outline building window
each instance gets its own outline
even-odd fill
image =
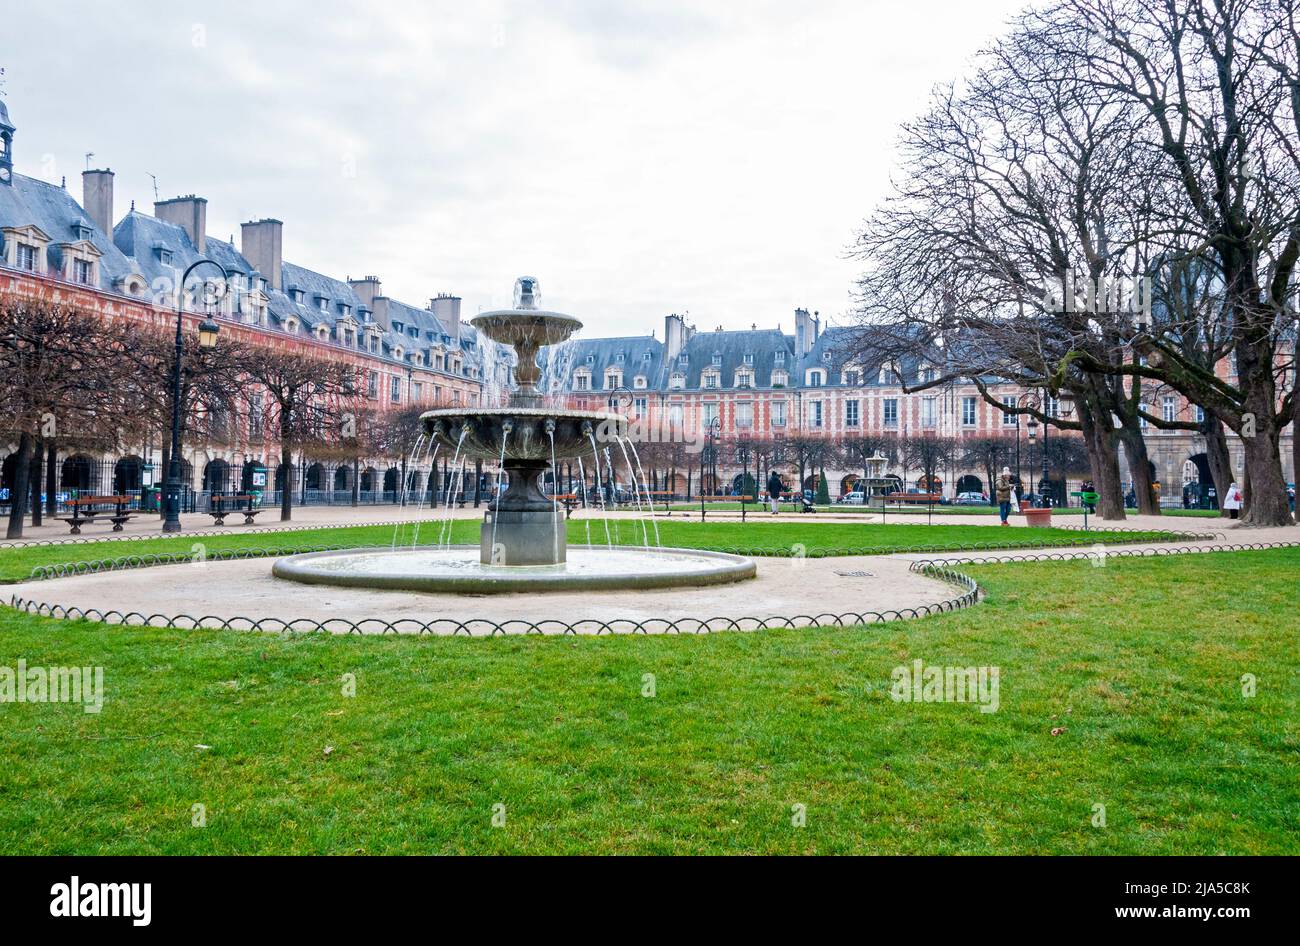
[[[397,374],[390,377],[390,396],[392,401],[396,402],[400,401],[400,378]]]
[[[617,369],[610,369],[606,371],[604,378],[604,390],[614,390],[622,386],[622,373]]]
[[[648,410],[648,399],[645,397],[636,397],[634,400],[634,415],[637,420],[645,420]]]
[[[847,370],[842,372],[842,383],[849,386],[856,386],[860,384],[860,375],[858,371],[854,370]]]
[[[807,372],[807,385],[811,387],[819,387],[824,384],[825,376],[824,370],[814,369]]]
[[[369,372],[368,381],[368,396],[371,398],[377,398],[378,394],[379,376],[377,371],[373,370]]]
[[[936,426],[937,416],[937,397],[927,397],[922,399],[921,410],[921,422],[923,427],[931,428]]]
[[[1019,415],[1004,411],[1002,417],[1002,427],[1018,427],[1018,421]],[[1011,409],[1017,407],[1018,401],[1017,397],[1013,396],[1008,396],[1003,398],[1003,405]]]
[[[707,428],[714,425],[718,421],[719,411],[717,402],[707,402],[702,405],[702,416],[703,426]]]
[[[263,428],[263,397],[261,393],[253,393],[249,399],[249,439],[256,440],[261,439]]]
[[[1204,423],[1205,419],[1205,412],[1203,407],[1199,405],[1195,405],[1195,417],[1197,423]]]
[[[753,404],[750,402],[738,402],[736,406],[735,423],[738,428],[750,428],[753,424]]]
[[[786,424],[786,402],[782,400],[772,402],[770,406],[771,420],[772,427],[784,427]]]
[[[704,387],[710,389],[718,389],[720,381],[720,372],[710,370],[704,373]]]
[[[754,364],[754,357],[753,353],[745,353],[743,357],[743,364],[751,366]]]
[[[845,402],[845,420],[846,426],[853,427],[859,426],[860,422],[859,401],[856,399],[850,399]]]
[[[1176,402],[1174,396],[1165,396],[1163,400],[1163,419],[1167,422],[1174,422],[1176,419]]]
[[[735,381],[735,386],[739,388],[749,388],[753,386],[753,374],[751,370],[743,369],[736,372]]]
[[[422,398],[423,384],[419,382],[413,382],[412,393],[412,399],[418,403]]]
[[[976,425],[977,419],[977,397],[969,396],[962,397],[961,414],[962,425],[966,427],[972,427]]]
[[[887,428],[898,428],[898,398],[885,398],[883,401],[883,426]]]
[[[590,376],[584,372],[575,374],[574,379],[574,386],[575,390],[582,391],[590,390]]]
[[[647,386],[647,380],[644,375],[639,375],[634,378],[633,388],[638,389],[645,389]]]
[[[788,373],[783,370],[775,370],[772,375],[772,385],[775,387],[784,387],[788,385]]]
[[[712,357],[712,365],[719,368],[722,364],[722,357],[721,353],[714,353]]]
[[[785,350],[777,350],[774,354],[774,363],[777,365],[783,365],[785,362]]]
[[[808,423],[810,428],[821,428],[823,421],[823,405],[821,401],[810,401],[808,405]]]
[[[37,252],[36,247],[30,244],[19,242],[16,247],[16,265],[18,269],[33,272],[37,271]]]
[[[94,282],[94,265],[93,261],[81,259],[76,259],[73,263],[73,278],[75,282],[85,285],[92,285]]]
[[[685,378],[683,374],[679,372],[676,372],[671,375],[669,383],[669,388],[673,390],[679,390],[684,388]]]
[[[1139,402],[1138,407],[1140,428],[1145,430],[1148,426],[1148,422],[1143,414],[1149,413],[1149,406],[1144,402]]]

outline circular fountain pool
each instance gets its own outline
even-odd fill
[[[304,583],[378,589],[481,594],[582,590],[643,589],[724,584],[752,578],[757,573],[753,560],[720,552],[666,548],[569,548],[565,563],[533,566],[497,566],[481,564],[477,545],[397,550],[385,548],[354,549],[301,554],[278,560],[271,571],[276,577]]]

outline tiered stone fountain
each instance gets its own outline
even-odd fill
[[[546,405],[538,384],[541,374],[536,358],[540,348],[564,341],[582,326],[571,316],[540,310],[537,280],[527,276],[516,281],[514,308],[483,313],[470,321],[477,330],[498,343],[512,347],[517,355],[516,386],[507,406],[439,409],[421,415],[427,434],[449,455],[469,461],[499,462],[509,478],[509,486],[484,516],[477,555],[472,547],[349,550],[306,554],[277,560],[272,574],[294,581],[386,589],[483,593],[581,589],[650,588],[728,583],[754,577],[756,567],[750,559],[722,553],[655,547],[567,547],[564,511],[541,491],[539,479],[558,461],[581,459],[590,470],[599,468],[600,452],[627,435],[627,421],[617,413],[576,411]]]

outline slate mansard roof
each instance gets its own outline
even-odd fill
[[[10,185],[0,185],[0,228],[35,226],[50,238],[46,261],[48,274],[61,271],[63,263],[61,244],[87,239],[100,253],[98,290],[128,296],[124,283],[128,277],[139,276],[147,287],[172,287],[188,267],[203,256],[214,260],[229,274],[239,274],[245,290],[263,289],[268,298],[269,326],[282,329],[292,315],[305,331],[313,334],[324,324],[333,342],[344,342],[336,323],[349,316],[358,322],[358,348],[365,351],[364,338],[368,315],[348,281],[337,279],[289,262],[282,263],[282,290],[270,290],[265,280],[232,243],[208,235],[201,255],[184,228],[133,209],[114,226],[111,236],[98,229],[83,208],[64,188],[16,173]],[[435,345],[462,352],[462,375],[472,375],[469,369],[478,367],[477,336],[472,327],[462,324],[457,340],[432,312],[389,299],[388,304],[395,318],[420,327],[419,342],[384,331],[380,354],[392,358],[395,343],[402,345],[405,356],[418,350],[426,354],[425,367],[433,365],[428,351]],[[0,269],[4,269],[3,240],[0,236]],[[295,289],[304,293],[301,304],[293,299]],[[195,279],[204,273],[196,269]]]
[[[120,281],[138,271],[131,260],[118,250],[111,239],[96,228],[86,213],[63,187],[15,173],[10,185],[0,185],[0,227],[36,226],[50,238],[47,254],[48,271],[57,272],[62,269],[63,259],[59,244],[77,242],[80,238],[78,228],[101,254],[99,265],[101,287],[113,292],[120,291]],[[0,254],[0,268],[4,267],[3,258]]]

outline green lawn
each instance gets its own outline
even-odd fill
[[[989,593],[977,608],[935,618],[867,627],[678,637],[456,639],[291,637],[113,627],[39,619],[0,609],[0,664],[104,666],[108,699],[99,716],[60,704],[0,704],[0,853],[766,852],[1215,854],[1300,852],[1300,670],[1295,631],[1295,585],[1300,549],[1167,558],[969,567]],[[1001,673],[1000,711],[983,715],[971,704],[903,704],[889,699],[891,669],[918,658],[932,665],[997,666]],[[1257,676],[1258,694],[1244,698],[1239,680]],[[344,674],[356,674],[356,697],[341,694]],[[793,805],[806,806],[806,827],[791,825]],[[196,803],[206,807],[206,827],[191,826]],[[1106,806],[1106,828],[1091,825],[1097,803]],[[504,805],[505,826],[492,827],[493,805]],[[643,697],[646,674],[655,675],[656,696]]]
[[[997,526],[835,522],[815,523],[793,519],[739,523],[677,519],[644,520],[609,519],[609,539],[616,544],[638,545],[647,540],[671,547],[769,549],[775,554],[793,554],[798,545],[813,556],[823,551],[851,548],[883,553],[913,549],[929,551],[955,550],[975,545],[988,548],[1086,546],[1101,542],[1175,539],[1179,536],[1162,532],[1045,530],[1001,529]],[[408,545],[417,540],[423,544],[437,544],[441,532],[439,523],[425,523],[417,530],[414,525],[311,529],[269,533],[232,532],[217,536],[110,541],[52,546],[34,546],[0,551],[0,583],[27,579],[35,566],[169,552],[189,555],[198,542],[208,551],[253,547],[280,549],[328,546]],[[567,533],[570,544],[606,544],[605,524],[599,518],[568,521]],[[446,533],[452,542],[479,544],[479,520],[462,519],[449,522]]]

